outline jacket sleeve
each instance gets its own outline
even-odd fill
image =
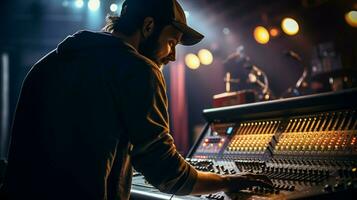
[[[169,133],[169,128],[168,105],[164,80],[161,71],[155,66],[147,62],[141,61],[131,66],[129,72],[125,73],[125,77],[122,77],[122,81],[116,85],[121,117],[124,123],[125,131],[128,135],[129,139],[133,146],[131,153],[132,163],[135,169],[143,174],[148,181],[162,192],[180,195],[185,195],[191,192],[197,176],[197,171],[190,165],[185,160],[177,151],[172,137]]]

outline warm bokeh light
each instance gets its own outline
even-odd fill
[[[187,66],[191,69],[195,69],[199,68],[200,64],[200,61],[198,57],[194,54],[190,53],[191,54],[187,54],[185,57],[185,62]]]
[[[254,29],[254,37],[257,42],[261,44],[265,44],[268,43],[270,38],[269,33],[266,28],[262,27],[264,26],[259,26]]]
[[[204,65],[210,65],[213,61],[213,56],[211,52],[209,50],[205,49],[201,49],[198,53],[198,55],[200,62]]]
[[[351,26],[357,28],[357,11],[353,10],[355,11],[351,11],[347,13],[346,12],[345,18],[346,22]]]
[[[297,22],[295,22],[297,21],[291,18],[285,18],[282,22],[281,27],[282,25],[282,30],[288,35],[293,35],[297,34],[299,30],[299,26]]]
[[[270,35],[273,37],[277,37],[279,34],[279,30],[277,28],[274,28],[270,29]]]
[[[118,8],[118,5],[114,3],[110,5],[110,9],[112,12],[116,12]]]
[[[88,3],[88,7],[91,11],[95,11],[99,9],[100,5],[100,1],[98,0],[89,0]]]

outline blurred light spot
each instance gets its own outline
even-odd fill
[[[83,0],[76,0],[75,2],[75,6],[78,8],[82,8],[84,4]]]
[[[274,28],[270,29],[270,35],[273,37],[277,37],[279,34],[279,30],[277,28]]]
[[[198,53],[198,55],[200,62],[204,65],[210,65],[213,61],[213,56],[211,52],[209,50],[205,49],[201,49]]]
[[[100,1],[98,0],[89,0],[88,3],[88,7],[91,11],[95,11],[99,9],[100,5]]]
[[[226,35],[230,34],[230,29],[228,28],[224,28],[223,31],[224,34]]]
[[[9,74],[10,71],[9,54],[5,52],[1,54],[0,75],[0,88],[1,86],[0,91],[1,91],[0,96],[1,97],[0,102],[0,110],[3,112],[0,112],[0,128],[1,126],[0,132],[4,134],[6,134],[8,130],[7,130],[9,119],[9,95],[10,89],[9,91],[10,85],[10,78]],[[0,152],[3,156],[4,150],[4,148],[1,148],[2,147],[7,145],[5,140],[1,140],[0,143]]]
[[[190,53],[191,54],[187,54],[185,57],[185,62],[187,66],[191,69],[195,69],[199,68],[200,64],[200,61],[198,57],[194,54]]]
[[[285,18],[282,22],[281,26],[282,26],[283,31],[288,35],[293,35],[297,34],[299,30],[299,26],[297,22],[294,19],[290,18]]]
[[[254,29],[254,37],[257,42],[261,44],[265,44],[269,42],[270,37],[268,32],[267,29],[262,26],[259,26]]]
[[[190,14],[189,11],[184,11],[186,18],[189,18]]]
[[[62,6],[64,7],[68,7],[69,3],[67,0],[66,0],[62,2]]]
[[[250,82],[250,83],[254,83],[258,80],[257,79],[256,75],[255,75],[251,73],[249,75],[248,73],[248,78]]]
[[[346,12],[345,18],[346,22],[351,26],[353,27],[357,27],[357,11],[351,11],[347,13]]]
[[[118,8],[118,5],[114,3],[110,5],[110,9],[112,12],[116,12]]]
[[[333,84],[334,80],[333,82],[333,78],[330,77],[329,79],[329,83],[332,84]]]
[[[270,97],[269,94],[265,94],[267,95],[264,95],[265,100],[269,100]]]

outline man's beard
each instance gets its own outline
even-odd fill
[[[144,41],[140,44],[139,45],[139,50],[138,48],[139,53],[148,58],[154,62],[161,68],[161,67],[163,64],[159,59],[157,56],[157,52],[159,51],[159,47],[160,45],[158,39],[159,41],[159,35],[158,30],[151,35]]]

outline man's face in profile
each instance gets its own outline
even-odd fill
[[[182,36],[182,33],[181,33],[172,26],[171,25],[167,25],[160,31],[156,30],[143,42],[139,45],[139,52],[153,61],[161,68],[165,65],[170,61],[175,61],[175,55],[176,53],[175,48],[176,46],[179,42]]]

